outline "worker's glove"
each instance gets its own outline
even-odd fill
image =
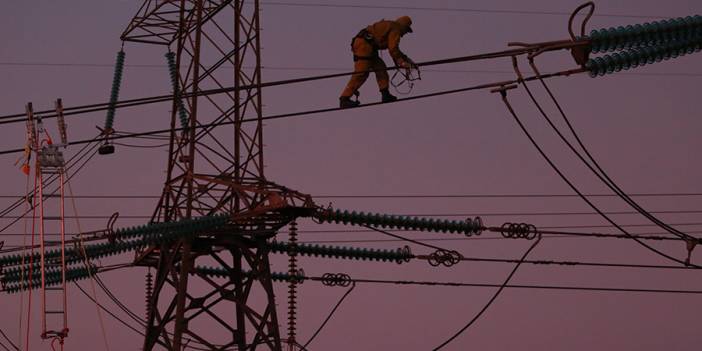
[[[413,62],[408,58],[404,58],[399,60],[398,59],[397,66],[404,69],[411,69],[413,66]]]
[[[400,68],[407,69],[412,69],[417,70],[418,66],[413,60],[406,56],[404,56],[400,61],[399,59],[398,65]]]

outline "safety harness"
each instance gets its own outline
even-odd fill
[[[357,56],[354,52],[353,59],[354,62],[361,60],[369,60],[369,61],[374,59],[379,58],[379,49],[372,35],[367,28],[363,28],[354,38],[353,36],[351,43],[352,53],[353,51],[353,45],[356,39],[360,38],[366,41],[372,47],[373,51],[370,56]]]
[[[405,95],[409,94],[412,91],[415,81],[421,80],[421,73],[416,65],[405,55],[403,60],[410,62],[412,66],[406,69],[398,69],[394,74],[390,80],[391,85],[393,86],[398,93]],[[356,36],[354,36],[351,42],[351,47],[352,53],[355,40],[359,38],[364,40],[371,46],[373,50],[370,56],[359,56],[354,53],[353,56],[353,61],[367,60],[367,61],[379,59],[379,48],[371,32],[367,28],[363,28]],[[360,95],[358,91],[354,91],[356,98]]]

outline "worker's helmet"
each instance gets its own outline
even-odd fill
[[[407,16],[403,16],[398,18],[394,21],[397,23],[401,26],[405,33],[411,33],[413,32],[411,27],[412,23],[411,17]]]

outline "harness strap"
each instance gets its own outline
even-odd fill
[[[351,45],[352,51],[353,53],[353,46],[354,42],[358,37],[364,40],[371,46],[373,50],[372,54],[369,56],[363,56],[353,55],[353,61],[355,62],[361,60],[366,60],[370,61],[379,57],[378,51],[378,47],[371,33],[365,28],[358,32],[358,34],[352,38]]]
[[[375,59],[378,58],[378,55],[372,56],[361,56],[353,55],[353,60],[354,62],[359,61],[370,61]]]

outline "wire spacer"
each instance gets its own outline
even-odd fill
[[[347,287],[351,285],[352,281],[351,277],[347,274],[343,273],[326,273],[322,275],[321,281],[323,285],[333,287],[331,286],[336,286]]]
[[[538,235],[538,229],[534,225],[525,223],[517,223],[505,222],[500,228],[500,232],[503,237],[511,239],[522,239],[531,240],[535,239]]]
[[[442,265],[446,267],[450,267],[460,263],[463,257],[460,253],[454,250],[438,250],[428,256],[427,260],[430,265],[436,267]]]

